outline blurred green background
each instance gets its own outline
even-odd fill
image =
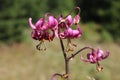
[[[71,80],[94,80],[91,78],[95,78],[95,80],[120,80],[120,68],[119,70],[120,63],[119,65],[120,60],[119,56],[120,56],[120,6],[120,0],[66,0],[9,0],[0,0],[0,80],[50,80],[50,77],[53,73],[58,72],[64,72],[64,67],[63,58],[61,54],[55,54],[59,51],[61,53],[61,48],[57,48],[58,44],[59,46],[59,42],[56,38],[53,43],[46,43],[46,47],[48,48],[46,52],[40,52],[35,49],[35,47],[38,42],[34,40],[31,39],[31,30],[28,24],[28,18],[32,16],[34,24],[40,17],[43,17],[46,12],[50,12],[57,16],[60,14],[67,15],[70,11],[72,9],[78,5],[81,9],[81,20],[80,24],[83,32],[83,36],[79,39],[73,41],[79,45],[76,50],[83,47],[87,45],[90,45],[96,48],[98,47],[102,47],[102,49],[106,50],[108,49],[111,53],[110,57],[106,61],[101,64],[103,64],[105,68],[102,72],[98,73],[96,73],[95,69],[95,65],[91,65],[84,63],[81,62],[77,56],[71,63]],[[36,53],[44,53],[42,54],[34,54]],[[77,13],[75,12],[72,14],[74,15]],[[43,54],[46,53],[48,54]]]

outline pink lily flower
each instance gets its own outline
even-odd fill
[[[109,52],[107,50],[105,56],[103,50],[99,49],[97,51],[93,49],[92,48],[92,52],[87,54],[87,59],[85,59],[81,56],[83,55],[80,55],[81,60],[85,62],[90,62],[92,64],[97,64],[97,71],[101,71],[103,68],[104,67],[100,66],[99,61],[106,59],[109,55]]]
[[[92,51],[92,52],[87,54],[87,59],[84,59],[81,54],[81,60],[87,62],[89,62],[93,64],[105,59],[109,56],[109,52],[107,51],[105,56],[103,50],[99,49],[97,51],[93,50]]]
[[[70,38],[68,39],[79,38],[82,34],[82,30],[81,30],[79,25],[78,24],[78,28],[75,30],[70,27],[68,27],[65,31],[60,33],[60,37],[63,38]]]
[[[40,18],[34,25],[32,22],[32,18],[29,18],[29,24],[32,29],[33,29],[32,34],[32,38],[36,40],[39,40],[41,42],[35,47],[39,50],[46,50],[46,48],[44,42],[45,40],[52,41],[55,36],[55,31],[56,31],[58,27],[58,23],[56,18],[55,17],[50,15],[49,17],[48,14],[45,14],[44,18]],[[45,18],[48,17],[47,19]]]
[[[41,40],[42,39],[48,40],[51,39],[52,40],[53,36],[56,36],[54,35],[55,32],[54,32],[57,28],[58,27],[58,22],[57,22],[57,19],[54,18],[54,16],[48,16],[48,20],[45,20],[45,18],[41,18],[36,23],[35,25],[32,23],[32,18],[29,18],[29,25],[30,25],[30,27],[33,29],[32,36],[33,39]],[[54,33],[52,35],[50,35],[50,30]],[[46,38],[48,36],[48,38]],[[46,36],[46,35],[48,35]],[[45,16],[46,17],[46,16]]]

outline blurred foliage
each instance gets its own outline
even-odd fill
[[[119,38],[120,32],[120,11],[120,0],[91,0],[93,1],[85,0],[10,0],[12,1],[4,0],[0,0],[0,42],[12,43],[15,42],[20,42],[24,40],[23,31],[24,33],[25,28],[28,28],[28,18],[30,17],[34,18],[33,21],[33,22],[37,21],[38,18],[43,16],[45,12],[50,12],[58,16],[58,14],[62,14],[64,15],[68,14],[71,9],[76,6],[80,6],[81,10],[81,21],[86,23],[90,22],[94,22],[98,24],[102,24],[103,27],[99,28],[102,30],[98,31],[94,29],[96,29],[96,27],[91,27],[91,30],[94,31],[94,30],[102,35],[99,35],[102,37],[101,40],[108,40],[112,41],[114,38],[114,41],[119,41],[120,43],[120,36]],[[88,37],[89,35],[88,33],[88,35],[86,34]]]
[[[0,0],[0,12],[1,10],[0,15],[0,42],[11,43],[15,42],[19,42],[23,41],[25,37],[24,38],[23,33],[26,27],[28,27],[28,25],[27,21],[29,17],[32,17],[34,22],[40,17],[41,17],[45,14],[44,13],[49,11],[50,12],[58,14],[59,13],[63,12],[63,14],[68,13],[68,11],[72,9],[74,5],[74,2],[71,0],[70,2],[68,1],[70,0],[57,0],[59,1],[53,0],[54,1],[46,0],[25,0],[27,1],[23,0],[10,0],[12,1],[4,0]],[[68,2],[69,2],[69,4],[67,4]],[[65,6],[62,6],[63,5]]]
[[[67,15],[70,11],[70,10],[74,8],[75,4],[74,0],[48,0],[49,10],[48,11],[53,13],[57,15],[57,17],[59,13],[60,14]]]
[[[20,42],[24,40],[25,38],[24,34],[23,34],[26,27],[28,27],[28,17],[30,17],[30,16],[35,18],[39,18],[37,17],[42,16],[47,9],[48,8],[46,3],[46,5],[45,6],[46,0],[42,1],[42,4],[41,1],[37,0],[28,0],[30,1],[26,0],[28,1],[20,0],[10,0],[12,1],[4,0],[0,0],[0,11],[1,9],[0,16],[0,42],[3,42],[11,44],[11,43],[16,42]]]
[[[85,0],[76,0],[76,5],[80,6],[81,8],[81,13],[82,21],[85,22],[92,21],[96,22],[100,24],[102,24],[103,27],[101,28],[102,30],[100,33],[102,32],[102,35],[101,33],[103,40],[105,39],[106,40],[113,40],[110,37],[111,37],[115,40],[113,41],[117,41],[120,42],[120,30],[119,32],[120,28],[120,7],[119,3],[120,5],[120,0],[91,0],[93,1]],[[104,38],[103,36],[104,34]],[[109,35],[109,38],[108,36]]]

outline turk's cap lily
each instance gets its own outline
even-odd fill
[[[64,18],[61,14],[58,19],[59,24],[59,28],[60,27],[64,28],[72,26],[73,22],[72,16],[70,15],[69,15],[65,17]]]
[[[79,24],[78,24],[80,20],[80,17],[78,13],[73,19],[72,16],[70,14],[68,15],[65,17],[64,18],[61,14],[58,19],[59,22],[58,27],[59,28],[58,32],[59,30],[58,35],[56,33],[57,38],[59,35],[59,37],[64,39],[69,38],[78,38],[82,35],[82,31]],[[77,29],[72,29],[73,24],[74,25],[77,26]]]
[[[60,37],[65,39],[66,38],[79,38],[82,34],[82,30],[81,30],[79,25],[78,24],[78,28],[75,30],[70,27],[68,27],[65,31],[60,33]]]
[[[97,51],[93,49],[92,52],[87,54],[87,59],[85,59],[81,56],[83,55],[80,55],[81,60],[85,62],[89,62],[93,64],[105,59],[109,56],[109,52],[107,50],[105,56],[103,50],[99,49]]]
[[[32,38],[36,40],[42,40],[42,39],[51,41],[51,39],[52,41],[55,36],[55,31],[57,30],[58,26],[58,22],[56,18],[55,17],[51,15],[45,14],[45,16],[44,17],[39,19],[34,25],[32,22],[32,18],[29,18],[29,21],[28,19],[30,27],[33,29],[32,34]]]
[[[96,64],[96,69],[98,72],[103,70],[103,68],[99,63],[99,61],[106,59],[108,57],[110,53],[107,51],[106,52],[105,56],[103,50],[100,49],[100,47],[98,50],[97,48],[97,51],[93,49],[92,48],[92,52],[87,54],[87,59],[85,59],[81,56],[83,55],[80,55],[81,60],[85,62],[88,62],[92,64]]]

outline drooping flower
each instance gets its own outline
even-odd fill
[[[32,34],[32,38],[36,40],[39,40],[40,42],[40,44],[36,45],[39,47],[37,47],[38,49],[42,48],[38,46],[41,46],[41,42],[44,43],[45,40],[52,41],[55,36],[55,30],[57,29],[58,25],[57,19],[53,16],[52,15],[48,16],[48,14],[44,14],[46,15],[44,17],[39,19],[35,24],[35,26],[32,22],[32,18],[29,18],[29,24],[32,29],[33,29]]]
[[[29,18],[29,24],[32,29],[33,29],[32,34],[32,38],[36,40],[38,40],[44,42],[45,40],[52,41],[55,36],[62,39],[67,39],[68,41],[68,47],[72,46],[76,46],[75,44],[71,43],[71,39],[75,38],[79,38],[82,34],[82,31],[79,24],[80,18],[79,13],[80,15],[80,8],[76,7],[75,9],[79,10],[78,11],[78,13],[73,19],[71,15],[72,11],[66,16],[64,18],[61,14],[58,19],[54,18],[56,17],[50,14],[46,13],[43,18],[40,18],[34,25],[32,22],[32,18]],[[75,29],[73,29],[73,25],[77,26],[77,28]],[[73,50],[71,49],[67,48],[70,50]]]
[[[78,28],[75,30],[70,27],[69,27],[62,33],[60,33],[60,37],[64,39],[68,38],[67,39],[68,41],[66,49],[67,52],[75,50],[72,48],[77,46],[71,42],[71,39],[78,38],[82,35],[82,32],[79,25]]]
[[[81,37],[82,33],[82,31],[79,24],[80,19],[79,10],[81,9],[77,8],[78,9],[78,13],[73,19],[71,15],[70,16],[71,13],[65,17],[64,18],[61,14],[60,17],[58,19],[59,22],[58,27],[59,28],[58,31],[57,37],[58,37],[62,39],[67,39],[68,41],[66,49],[67,53],[69,51],[73,51],[73,50],[72,46],[76,47],[76,45],[72,43],[71,44],[71,39],[77,38]],[[75,30],[76,25],[77,27]],[[73,28],[74,25],[74,30]]]
[[[97,51],[93,49],[92,48],[92,52],[87,54],[87,59],[85,59],[81,56],[83,55],[80,55],[81,60],[85,62],[88,62],[92,64],[97,64],[97,70],[100,71],[104,68],[101,66],[100,67],[99,61],[106,59],[109,55],[109,52],[107,50],[105,56],[103,50],[99,49],[97,49]]]
[[[50,26],[48,28],[48,23],[46,21],[42,21],[42,19],[41,19],[38,21],[37,22],[34,26],[34,24],[32,24],[32,18],[29,18],[29,23],[32,29],[33,29],[32,34],[32,38],[36,40],[44,40],[42,39],[46,40],[50,40],[49,41],[53,40],[53,39],[55,35],[54,34],[54,30],[53,30],[49,28]],[[51,33],[52,31],[52,35]],[[51,31],[51,32],[50,33],[50,31]]]
[[[82,34],[82,30],[81,30],[79,25],[78,25],[76,30],[75,30],[70,27],[69,27],[63,32],[62,32],[59,34],[61,38],[66,39],[67,38],[71,39],[75,38],[79,38]]]

